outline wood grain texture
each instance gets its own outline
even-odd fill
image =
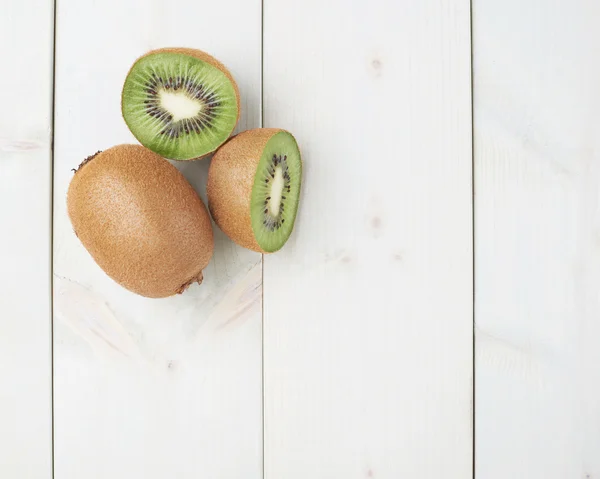
[[[47,479],[52,478],[51,355],[51,263],[51,134],[52,112],[53,15],[52,2],[41,0],[26,2],[9,2],[0,17],[0,56],[6,67],[0,81],[2,112],[0,119],[0,261],[1,268],[0,285],[0,478]]]
[[[305,173],[298,220],[290,241],[279,253],[264,258],[265,438],[265,479],[346,478],[449,478],[471,478],[472,316],[472,257],[470,7],[468,0],[382,0],[375,2],[264,0],[264,126],[284,128],[295,134],[303,154]]]
[[[600,48],[597,23],[600,13],[600,4],[593,0],[474,1],[474,92],[476,199],[476,422],[476,477],[483,479],[591,479],[600,477],[600,325],[600,113],[600,62],[597,53]]]
[[[154,48],[183,46],[202,49],[222,61],[236,78],[242,97],[242,115],[238,130],[260,125],[261,6],[259,1],[231,0],[213,3],[184,0],[179,2],[130,0],[123,1],[61,0],[58,5],[57,29],[54,288],[55,292],[55,479],[95,479],[234,478],[257,479],[262,473],[261,358],[261,255],[238,248],[216,229],[215,257],[204,271],[204,284],[192,286],[184,295],[160,300],[138,297],[118,286],[101,271],[75,237],[66,214],[65,196],[73,169],[86,156],[119,143],[136,143],[120,115],[120,92],[129,67],[142,54]],[[209,160],[175,163],[203,197]],[[223,20],[236,34],[223,36]]]

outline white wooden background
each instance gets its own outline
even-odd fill
[[[5,0],[0,22],[1,93],[0,136],[0,473],[1,479],[129,479],[133,478],[324,479],[382,478],[589,479],[600,476],[600,288],[599,101],[600,4],[594,0],[380,0],[371,1],[203,0],[57,0]],[[174,299],[153,300],[136,297],[116,285],[95,265],[73,234],[65,212],[65,195],[72,168],[94,151],[134,140],[120,117],[119,94],[126,72],[138,55],[160,46],[187,46],[207,50],[225,63],[240,83],[243,113],[238,130],[261,126],[288,128],[297,136],[305,161],[303,197],[294,234],[282,252],[264,257],[237,247],[216,229],[216,250],[203,284]],[[203,197],[209,160],[176,164]]]
[[[488,479],[596,479],[600,477],[600,257],[600,31],[600,3],[595,0],[473,0],[475,177],[476,416],[476,477]]]

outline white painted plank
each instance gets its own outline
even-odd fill
[[[600,477],[600,322],[600,207],[600,72],[598,24],[600,5],[596,0],[509,0],[505,1],[481,0],[474,1],[474,72],[476,204],[476,322],[477,326],[476,383],[476,476],[481,479],[583,479]]]
[[[470,8],[468,0],[380,0],[375,2],[264,0],[264,126],[287,128],[296,135],[305,159],[303,198],[294,234],[284,250],[264,259],[265,437],[265,479],[346,478],[471,478],[472,316],[472,258]]]
[[[53,3],[45,0],[33,0],[29,2],[9,2],[0,17],[0,56],[5,66],[0,82],[2,113],[0,117],[0,220],[2,227],[0,239],[0,364],[0,478],[48,479],[52,476],[51,357],[51,267],[50,263],[51,241],[51,147],[53,35]]]
[[[240,130],[260,125],[261,1],[231,0],[220,2],[185,0],[179,2],[132,0],[61,0],[58,7],[57,36],[55,201],[55,479],[150,479],[207,477],[257,479],[262,471],[261,359],[261,256],[234,246],[217,229],[215,256],[206,271],[203,285],[190,288],[184,295],[162,300],[139,298],[116,285],[98,268],[73,234],[66,214],[65,195],[74,167],[89,154],[119,143],[135,141],[120,116],[120,91],[129,67],[139,55],[151,49],[166,46],[198,47],[216,56],[228,66],[239,83],[243,103]],[[176,164],[203,196],[209,160]]]

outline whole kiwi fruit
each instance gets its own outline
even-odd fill
[[[106,274],[128,290],[145,297],[160,298],[182,293],[190,284],[203,281],[202,271],[212,258],[214,243],[212,227],[207,209],[195,191],[179,171],[165,159],[139,145],[119,145],[89,157],[77,169],[69,185],[67,197],[68,214],[76,235],[95,261]]]
[[[209,209],[216,223],[233,241],[242,246],[261,253],[270,253],[278,250],[285,244],[292,232],[299,203],[302,178],[302,163],[300,151],[294,137],[286,130],[271,128],[258,128],[244,132],[232,138],[216,152],[210,164],[207,188]]]

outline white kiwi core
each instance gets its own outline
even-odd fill
[[[174,122],[195,117],[200,113],[203,108],[204,104],[199,100],[192,98],[182,91],[175,92],[162,89],[158,94],[161,106],[171,114]]]
[[[270,194],[270,198],[268,206],[269,211],[271,215],[275,217],[279,215],[280,205],[282,198],[284,186],[285,183],[282,168],[279,166],[275,168],[275,175],[272,184]]]

